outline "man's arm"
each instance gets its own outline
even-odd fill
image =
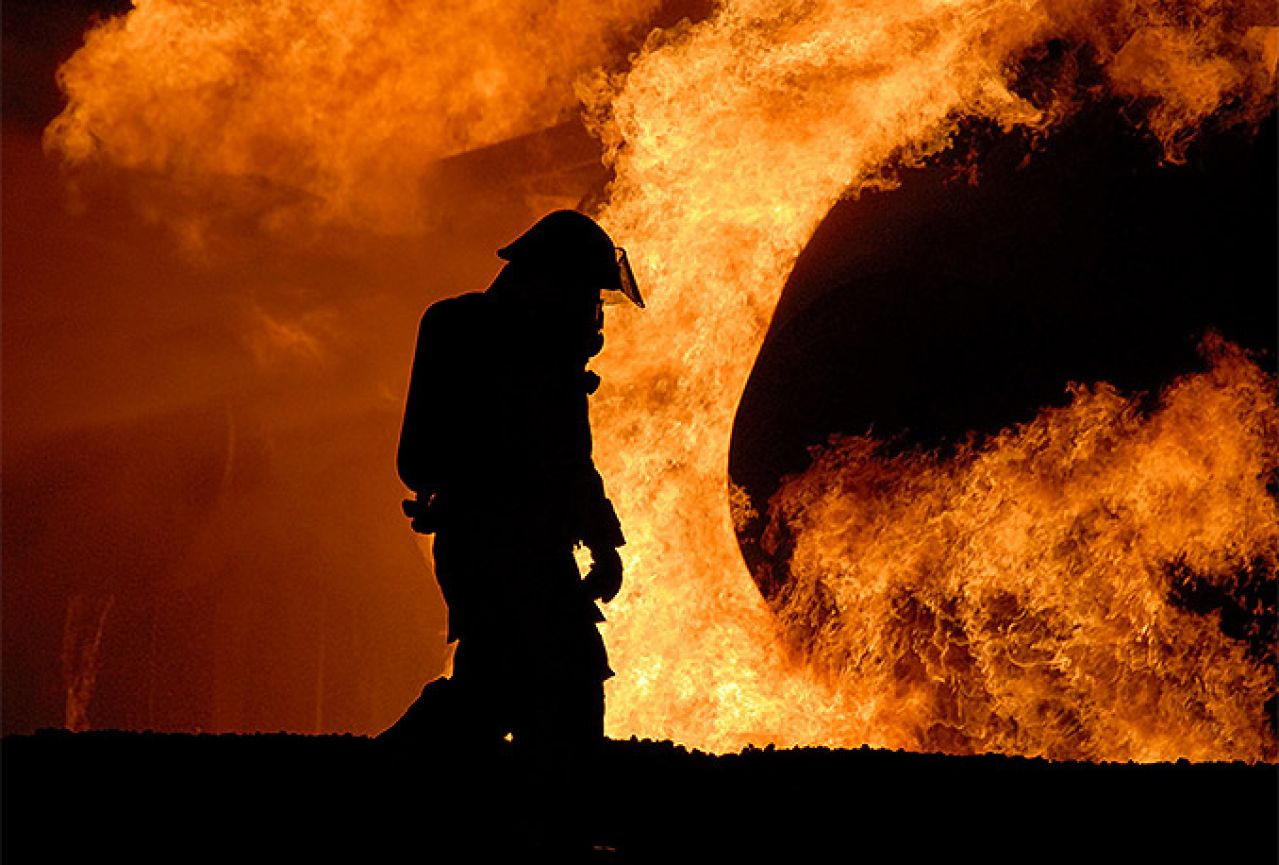
[[[460,355],[464,339],[461,335],[470,318],[466,299],[456,298],[437,302],[426,310],[419,326],[397,455],[397,471],[402,481],[417,497],[404,500],[403,510],[415,531],[428,535],[438,528],[439,510],[438,494],[448,483],[446,476],[464,457],[459,451],[455,426],[463,412],[459,408],[459,396],[469,383],[463,380],[469,366]]]
[[[626,543],[618,517],[612,504],[605,494],[602,479],[592,464],[584,481],[583,500],[585,504],[582,526],[582,541],[592,553],[592,567],[584,579],[584,585],[590,597],[608,603],[619,593],[622,584],[623,568],[617,549]]]

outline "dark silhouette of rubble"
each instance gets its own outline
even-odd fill
[[[1080,764],[994,756],[956,757],[875,750],[753,749],[717,757],[664,742],[607,740],[598,779],[570,803],[591,831],[587,861],[638,863],[757,861],[1031,862],[1088,861],[1273,863],[1278,853],[1279,766],[1220,764]],[[511,792],[516,766],[504,751],[470,763],[446,747],[394,745],[357,736],[217,735],[45,731],[3,739],[3,858],[6,863],[90,860],[142,862],[211,861],[335,861],[530,862],[534,829],[519,819]]]

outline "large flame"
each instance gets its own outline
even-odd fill
[[[789,660],[774,617],[752,584],[737,547],[725,488],[733,413],[787,274],[818,221],[840,196],[878,179],[888,163],[942,149],[960,116],[985,116],[1005,125],[1043,125],[1052,117],[1010,90],[1009,67],[1020,54],[1052,37],[1092,39],[1101,63],[1117,62],[1125,89],[1145,85],[1143,95],[1157,110],[1157,133],[1171,144],[1245,81],[1273,81],[1273,57],[1261,49],[1275,34],[1204,23],[1204,15],[1161,16],[1154,5],[1129,4],[1122,16],[1057,15],[1056,5],[1034,2],[772,3],[726,2],[711,21],[657,38],[622,81],[606,82],[602,125],[618,175],[601,218],[635,253],[641,281],[652,288],[650,310],[616,316],[601,367],[606,384],[594,406],[601,466],[631,540],[625,552],[631,586],[614,607],[608,638],[620,675],[610,690],[609,732],[655,735],[717,751],[761,742],[938,747],[947,744],[920,731],[932,704],[898,716],[897,706],[922,700],[886,671],[870,689],[845,677],[826,682]],[[1255,668],[1242,669],[1251,689],[1233,729],[1248,743],[1214,744],[1211,725],[1191,735],[1146,729],[1153,741],[1138,745],[1127,727],[1106,742],[1051,743],[1051,733],[986,735],[995,722],[963,723],[965,748],[1114,757],[1261,755],[1262,689]],[[865,548],[821,536],[805,540],[839,560],[822,566],[878,583],[892,577],[880,569],[888,548],[859,563]],[[874,653],[894,624],[889,609],[877,624],[843,628],[844,654]],[[1130,656],[1151,639],[1138,623],[1129,631],[1113,624],[1088,639],[1113,643],[1113,659]],[[1176,77],[1137,74],[1152,39],[1193,47],[1157,62],[1181,67]],[[1030,578],[1048,593],[1074,591],[1055,584],[1080,577],[1064,565]],[[1046,726],[1030,699],[1001,719],[1025,727]],[[1138,702],[1172,703],[1205,699],[1191,674],[1181,691]],[[1055,544],[1026,524],[1008,544]],[[956,592],[972,571],[956,570],[933,577]],[[1014,569],[1044,553],[1002,560],[993,545],[987,559]],[[1244,662],[1224,645],[1206,664]],[[1118,536],[1141,533],[1149,523],[1131,520]],[[1000,490],[973,507],[999,508]],[[1152,564],[1128,576],[1144,587]],[[1097,411],[1096,401],[1078,406],[1084,414]],[[1023,676],[1006,688],[1027,687]]]

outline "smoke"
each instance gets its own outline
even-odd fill
[[[60,69],[58,79],[69,103],[46,131],[45,146],[76,170],[96,166],[129,173],[136,187],[148,190],[141,203],[158,218],[181,224],[179,232],[194,246],[216,220],[251,218],[257,230],[294,236],[332,227],[396,234],[420,232],[428,223],[432,205],[422,190],[439,159],[555,125],[573,115],[573,80],[582,73],[613,61],[628,39],[659,5],[653,0],[600,4],[579,0],[548,5],[537,0],[455,4],[415,4],[377,0],[335,4],[315,0],[278,4],[139,0],[130,13],[101,22],[86,35],[84,47]]]

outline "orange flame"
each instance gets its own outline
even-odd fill
[[[714,751],[756,743],[938,747],[940,743],[890,716],[904,702],[887,673],[878,696],[837,677],[826,682],[788,657],[775,620],[741,563],[726,494],[728,448],[734,411],[788,271],[818,222],[839,197],[878,180],[891,161],[916,159],[945,147],[958,117],[986,116],[1004,125],[1042,126],[1053,117],[1011,91],[1007,71],[1020,54],[1052,37],[1085,38],[1096,31],[1102,62],[1118,58],[1125,87],[1158,82],[1131,72],[1145,55],[1107,49],[1139,38],[1153,24],[1174,29],[1179,40],[1196,40],[1201,32],[1160,15],[1155,4],[1131,4],[1126,18],[1096,15],[1105,4],[1087,4],[1064,18],[1054,4],[1015,2],[773,4],[745,0],[723,4],[714,19],[655,38],[623,79],[597,81],[597,121],[618,175],[601,218],[619,240],[633,248],[640,281],[652,288],[649,310],[617,314],[601,364],[605,385],[595,402],[599,462],[628,532],[629,588],[614,605],[607,637],[620,674],[609,691],[609,733],[660,736]],[[1273,58],[1217,26],[1195,56],[1247,70],[1228,77],[1229,82],[1274,81]],[[1183,739],[1163,730],[1164,744],[1097,746],[1098,755],[1156,756],[1261,753],[1255,728],[1249,745],[1211,745],[1207,733]],[[1027,733],[975,741],[966,747],[1061,753],[1086,753],[1088,743],[1057,747]],[[1147,94],[1158,105],[1181,105],[1188,91],[1176,80]],[[880,638],[868,623],[849,645],[843,651],[873,653]],[[1149,635],[1111,628],[1106,635],[1131,650]],[[827,569],[877,573],[881,560],[826,565]],[[1027,525],[1015,539],[992,532],[990,543],[1025,544],[1033,534]],[[1059,571],[1042,574],[1043,590],[1064,592]],[[936,580],[962,581],[968,571],[935,576]],[[1220,99],[1233,90],[1225,83],[1210,88]],[[1199,118],[1207,111],[1205,99],[1187,115]],[[1167,702],[1197,697],[1182,693],[1159,698]],[[1097,411],[1097,400],[1080,403],[1083,412]],[[1250,706],[1252,729],[1260,707]]]
[[[772,501],[769,542],[790,544],[789,578],[778,600],[778,613],[843,694],[862,710],[856,727],[885,744],[917,750],[996,751],[1068,759],[1138,760],[1274,758],[1277,746],[1263,707],[1277,690],[1270,659],[1249,654],[1247,641],[1226,636],[1217,617],[1193,613],[1177,602],[1178,572],[1196,574],[1229,596],[1246,597],[1279,567],[1279,510],[1265,483],[1279,467],[1279,411],[1274,403],[1275,382],[1232,346],[1212,344],[1213,369],[1181,380],[1166,390],[1162,407],[1147,418],[1110,387],[1075,388],[1072,403],[945,461],[929,453],[883,458],[870,438],[846,438],[821,455],[808,472],[787,482]]]

